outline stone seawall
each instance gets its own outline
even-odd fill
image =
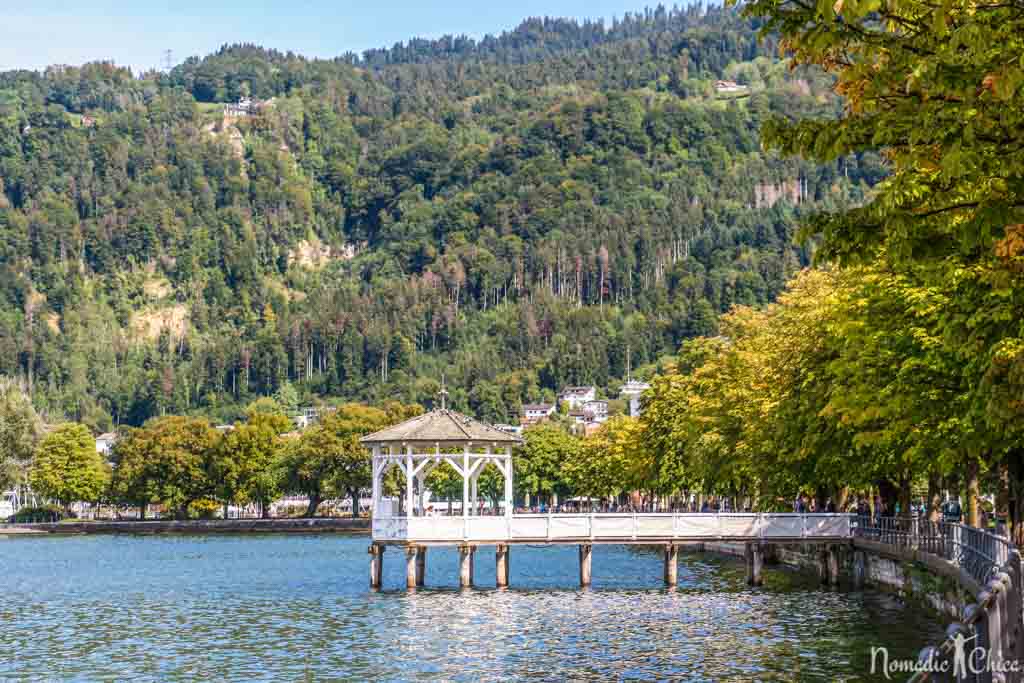
[[[333,533],[366,534],[371,530],[370,520],[365,518],[277,518],[271,519],[197,520],[180,521],[170,520],[138,521],[90,521],[35,524],[0,524],[0,535],[30,533],[67,534],[205,534],[228,533]]]
[[[959,619],[968,605],[972,603],[982,587],[968,575],[940,558],[908,548],[900,548],[858,538],[842,546],[839,555],[840,576],[846,585],[864,585],[898,595],[902,599],[921,604],[950,619]],[[765,545],[765,561],[768,566],[781,565],[801,571],[822,575],[821,547],[811,543]],[[703,543],[704,550],[740,557],[745,555],[744,543]]]

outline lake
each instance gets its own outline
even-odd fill
[[[458,556],[454,547],[429,551],[425,590],[406,592],[404,555],[393,547],[385,553],[383,592],[368,591],[368,537],[313,535],[0,537],[0,680],[370,680],[743,680],[868,680],[870,646],[887,645],[891,657],[915,657],[922,646],[942,639],[942,625],[933,615],[880,592],[821,589],[815,578],[773,567],[766,568],[764,588],[747,588],[743,561],[712,554],[680,554],[678,588],[663,588],[661,552],[621,546],[594,546],[592,588],[579,590],[576,546],[511,547],[511,589],[494,590],[494,550],[483,547],[476,556],[476,590],[458,591]]]

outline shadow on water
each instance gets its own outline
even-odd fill
[[[180,680],[380,679],[401,680],[621,679],[660,680],[867,680],[870,646],[888,645],[891,657],[909,657],[941,635],[941,625],[932,615],[903,605],[887,594],[820,589],[814,577],[770,568],[763,588],[748,589],[742,562],[720,555],[684,553],[680,556],[678,588],[669,591],[662,584],[662,556],[658,551],[606,545],[594,547],[592,588],[579,590],[576,546],[512,547],[510,589],[494,589],[495,563],[492,548],[479,549],[475,563],[476,589],[458,589],[458,557],[455,548],[433,548],[428,552],[426,588],[405,591],[405,556],[394,548],[385,552],[384,591],[368,591],[368,539],[334,536],[269,536],[12,538],[0,544],[0,573],[6,581],[0,599],[0,678]]]

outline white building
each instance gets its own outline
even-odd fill
[[[8,491],[0,492],[0,522],[4,522],[10,517],[14,515],[16,511],[15,506],[15,492],[13,491]]]
[[[552,404],[527,404],[523,406],[523,411],[522,424],[532,424],[548,418],[555,413],[555,406]]]
[[[596,399],[596,388],[592,386],[586,387],[566,387],[559,395],[558,399],[560,403],[567,403],[570,411],[580,409],[587,401],[592,401]]]
[[[98,436],[95,441],[97,453],[108,456],[118,439],[118,435],[113,432],[107,432]]]
[[[595,399],[585,402],[582,406],[582,410],[588,417],[588,421],[599,424],[608,420],[608,402],[605,400]]]
[[[633,417],[640,416],[642,409],[640,400],[643,393],[650,388],[649,384],[637,380],[629,379],[622,387],[620,391],[620,398],[628,402],[629,408],[629,415]]]

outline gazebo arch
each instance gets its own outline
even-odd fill
[[[361,438],[361,443],[372,449],[372,500],[374,517],[381,515],[383,477],[391,465],[397,465],[405,479],[405,517],[424,517],[425,513],[423,497],[427,475],[441,463],[447,463],[463,479],[462,515],[469,518],[475,511],[478,478],[488,463],[493,463],[504,478],[504,515],[510,518],[513,512],[513,478],[512,447],[522,442],[520,438],[452,410],[442,407]]]

